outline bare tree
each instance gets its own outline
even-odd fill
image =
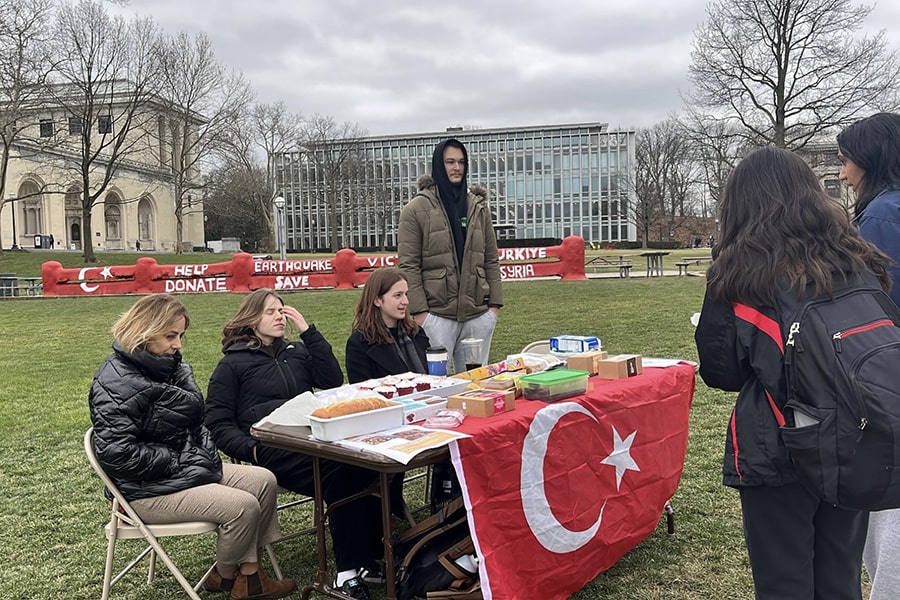
[[[749,141],[797,149],[824,131],[846,125],[869,110],[897,108],[900,73],[896,52],[888,50],[883,32],[871,37],[855,36],[872,10],[869,6],[857,6],[850,0],[714,0],[707,6],[707,20],[695,31],[690,76],[693,87],[686,100],[694,109],[708,111],[711,117],[736,121]]]
[[[166,148],[166,156],[160,158],[171,170],[174,193],[174,211],[176,223],[176,254],[183,251],[183,221],[186,211],[203,211],[201,199],[204,182],[201,176],[201,165],[209,163],[213,156],[226,142],[231,125],[253,100],[249,85],[240,73],[226,71],[217,60],[209,39],[202,33],[192,38],[184,31],[160,45],[161,88],[160,93],[164,125],[158,129],[161,147]]]
[[[206,173],[207,184],[204,202],[207,233],[211,239],[220,239],[224,237],[236,237],[240,239],[241,248],[254,252],[260,249],[257,242],[267,237],[269,230],[267,221],[261,218],[260,196],[264,195],[266,174],[261,162],[248,167],[239,162],[225,161]],[[270,246],[267,250],[272,251],[275,246]]]
[[[298,146],[302,131],[303,120],[301,114],[288,111],[284,103],[280,101],[273,104],[259,104],[238,114],[229,122],[226,143],[220,150],[218,159],[221,166],[234,171],[240,171],[241,181],[254,183],[240,186],[246,196],[245,201],[254,207],[254,219],[265,224],[266,248],[271,251],[275,249],[275,228],[273,206],[273,199],[278,195],[275,156]],[[222,194],[211,194],[207,201],[218,201]],[[212,176],[224,175],[224,171],[217,167]]]
[[[0,213],[7,202],[7,177],[12,148],[16,146],[20,157],[38,153],[45,140],[28,133],[34,131],[33,118],[45,97],[47,77],[54,67],[50,49],[52,0],[0,0],[0,87]],[[10,209],[15,210],[11,202]]]
[[[338,125],[332,117],[317,115],[307,122],[302,142],[306,157],[312,166],[316,183],[315,192],[318,196],[317,200],[325,205],[331,250],[335,252],[342,247],[341,234],[347,231],[345,224],[349,222],[352,189],[351,182],[360,178],[360,169],[362,169],[361,142],[366,133],[358,124],[348,122]]]
[[[651,223],[667,223],[667,233],[686,216],[694,212],[690,202],[697,178],[695,158],[691,146],[679,121],[673,117],[638,132],[636,138],[635,163],[635,196],[628,217],[641,231],[645,245],[649,239]]]
[[[101,202],[105,192],[116,173],[129,159],[146,153],[157,122],[154,114],[147,110],[149,103],[157,98],[159,75],[156,59],[161,38],[158,29],[151,19],[138,17],[126,22],[122,17],[110,15],[102,4],[88,0],[81,0],[75,3],[60,5],[55,34],[58,47],[60,83],[52,88],[56,102],[77,125],[80,133],[77,137],[78,148],[73,150],[72,168],[80,186],[83,229],[88,235],[92,230],[92,209]],[[84,249],[84,262],[96,262],[92,246],[88,237]]]
[[[272,202],[278,194],[274,159],[276,155],[297,147],[302,136],[304,120],[301,114],[288,111],[283,101],[279,101],[273,104],[261,104],[254,107],[251,117],[252,129],[256,145],[266,156],[266,172],[265,189],[268,193],[260,196],[260,202],[267,226],[270,248],[275,248],[275,228],[273,206]]]

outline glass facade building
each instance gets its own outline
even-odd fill
[[[350,142],[338,140],[316,146],[315,156],[304,150],[276,154],[273,158],[278,193],[286,199],[287,248],[299,251],[330,250],[336,232],[338,246],[364,250],[396,248],[400,209],[415,195],[418,177],[430,173],[432,151],[439,142],[452,136],[466,145],[469,161],[468,184],[486,187],[498,240],[560,239],[569,235],[579,235],[589,242],[603,243],[636,240],[636,228],[628,219],[634,168],[635,130],[612,130],[602,123],[467,130],[451,128],[443,132],[364,138]]]

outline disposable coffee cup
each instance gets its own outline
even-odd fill
[[[446,376],[448,373],[448,352],[442,347],[430,347],[426,350],[426,354],[428,373],[431,375]]]
[[[459,341],[466,370],[471,370],[483,366],[482,354],[483,340],[479,338],[466,338]]]

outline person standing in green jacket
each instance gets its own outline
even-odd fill
[[[399,266],[408,279],[408,310],[426,333],[433,346],[446,348],[451,361],[452,373],[465,370],[465,361],[459,341],[468,338],[482,339],[480,363],[487,364],[491,341],[499,311],[503,304],[498,249],[485,189],[479,186],[467,187],[468,157],[464,144],[455,139],[447,139],[438,144],[433,154],[431,175],[422,175],[418,181],[418,192],[402,210],[400,215],[398,246]]]

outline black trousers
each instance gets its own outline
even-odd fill
[[[739,487],[742,508],[745,540],[750,560],[757,600],[861,600],[861,566],[869,513],[842,509],[823,502],[799,483],[778,487]]]
[[[328,521],[332,539],[337,572],[371,565],[383,554],[381,511],[380,500],[374,496],[367,496],[338,508],[329,517]],[[309,496],[314,496],[313,461],[311,457],[299,453],[257,445],[257,463],[269,469],[276,475],[279,485],[294,492]],[[324,500],[326,505],[364,490],[375,484],[379,474],[373,471],[332,461],[321,460]],[[402,486],[402,475],[396,479]]]

